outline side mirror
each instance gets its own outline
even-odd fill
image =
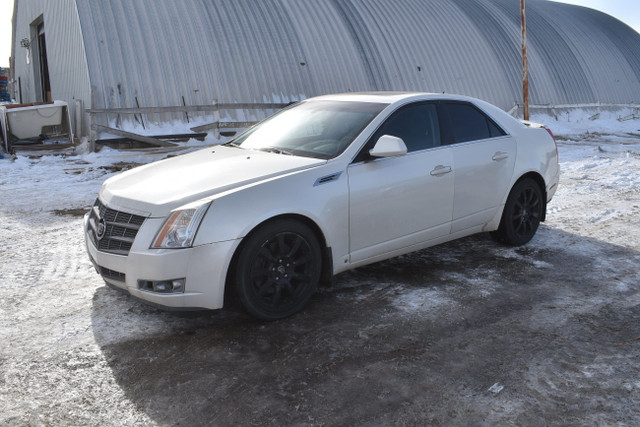
[[[373,148],[369,152],[369,154],[374,157],[388,157],[401,156],[407,154],[407,148],[405,144],[401,138],[396,137],[388,135],[382,135],[375,144]]]

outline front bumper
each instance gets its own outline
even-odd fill
[[[121,289],[135,297],[155,305],[172,309],[218,309],[223,307],[225,285],[228,268],[234,251],[238,244],[236,240],[208,244],[190,248],[178,249],[149,249],[150,243],[163,220],[148,219],[141,228],[128,255],[118,255],[99,251],[89,237],[88,217],[85,216],[84,227],[85,241],[89,257],[97,271],[108,284]],[[158,293],[140,289],[140,281],[161,281],[185,278],[185,293]]]

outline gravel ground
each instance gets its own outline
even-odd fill
[[[109,170],[75,158],[0,163],[0,425],[279,425],[639,425],[640,419],[640,142],[638,137],[593,135],[559,144],[562,164],[561,188],[549,207],[548,219],[532,242],[521,248],[504,248],[482,234],[338,275],[331,287],[321,289],[305,312],[273,323],[257,322],[238,310],[177,315],[151,308],[105,286],[86,259],[79,212],[91,203]]]

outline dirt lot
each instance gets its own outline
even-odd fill
[[[41,197],[52,183],[26,185],[15,178],[17,171],[0,172],[0,425],[510,425],[640,425],[640,158],[636,141],[598,140],[579,145],[561,144],[563,173],[560,191],[549,209],[548,220],[531,243],[518,249],[499,246],[483,234],[339,275],[332,286],[319,292],[305,311],[289,319],[271,323],[257,322],[238,310],[178,315],[153,309],[103,285],[85,257],[80,218],[74,210],[91,202],[104,176],[90,171],[67,177],[68,194],[94,187],[83,202],[46,199],[38,211],[22,198]],[[21,193],[21,200],[8,200],[7,191]]]

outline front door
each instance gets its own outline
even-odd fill
[[[448,234],[452,217],[454,175],[452,167],[453,163],[451,147],[440,147],[440,133],[436,105],[432,103],[422,103],[403,107],[391,116],[373,136],[365,148],[364,156],[359,156],[348,169],[350,200],[350,242],[351,262],[354,263],[402,250]],[[403,156],[375,159],[367,158],[366,154],[381,135],[391,135],[403,139],[409,152]]]

